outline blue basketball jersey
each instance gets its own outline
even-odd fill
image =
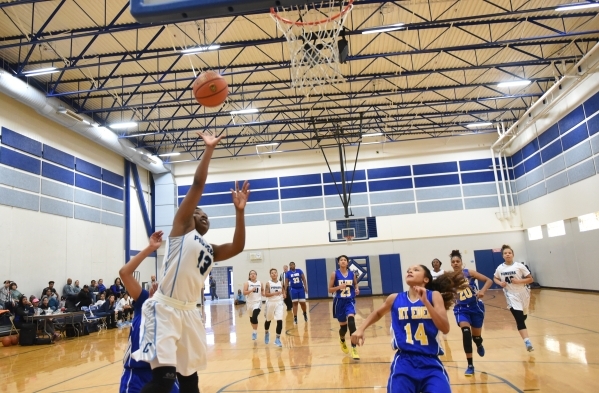
[[[408,291],[398,294],[391,309],[392,321],[391,327],[392,341],[393,348],[401,351],[426,355],[443,355],[443,350],[438,340],[438,336],[439,330],[435,325],[426,307],[421,300],[411,301],[408,296]],[[427,298],[432,305],[432,291],[427,290]]]
[[[343,275],[339,269],[335,271],[335,282],[334,286],[339,286],[345,282],[346,286],[344,290],[337,290],[335,294],[335,298],[350,299],[355,298],[354,277],[354,273],[348,269],[346,277]]]
[[[456,304],[457,306],[466,305],[476,305],[478,300],[476,296],[478,289],[475,282],[476,280],[472,277],[471,277],[468,269],[463,269],[463,274],[469,284],[469,287],[457,292]]]
[[[286,274],[286,278],[289,280],[289,284],[290,288],[303,288],[303,282],[301,277],[304,273],[300,269],[296,269],[293,271],[289,270]]]
[[[134,360],[130,355],[139,349],[140,334],[142,315],[142,306],[149,297],[149,292],[143,288],[133,307],[134,309],[134,317],[131,326],[129,338],[129,344],[124,357],[124,368],[144,368],[151,369],[150,364],[146,362]]]

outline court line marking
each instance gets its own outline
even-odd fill
[[[116,361],[94,369],[89,371],[82,374],[77,375],[70,378],[43,388],[35,391],[33,393],[41,392],[43,391],[62,384],[66,383],[83,376],[97,371],[115,364],[116,363],[122,363],[123,359],[120,359]]]

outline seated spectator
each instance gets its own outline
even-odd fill
[[[238,289],[238,290],[237,296],[234,302],[235,305],[244,304],[246,304],[246,300],[245,297],[242,292],[241,289]]]
[[[128,318],[132,317],[133,309],[131,304],[131,300],[127,292],[125,292],[122,298],[118,302],[116,308],[118,314],[118,318],[119,322],[126,322]]]
[[[62,296],[59,304],[59,308],[61,311],[65,311],[64,310],[66,306],[66,297],[64,296]]]
[[[30,315],[34,315],[34,310],[32,306],[28,300],[26,296],[23,295],[18,298],[18,302],[15,311],[15,317],[13,323],[18,329],[22,328],[23,323],[27,323],[26,322],[25,318]]]
[[[72,284],[72,279],[70,278],[67,279],[67,284],[63,287],[63,291],[62,295],[66,298],[70,296],[72,296],[76,295],[74,288]]]
[[[33,295],[32,294],[29,298],[29,302],[32,304],[33,304],[33,300],[36,299],[37,301],[37,298]],[[39,300],[38,301],[39,303]]]
[[[58,298],[58,295],[56,290],[54,287],[54,281],[49,281],[48,285],[49,286],[43,289],[41,297],[43,298],[49,288],[51,290],[52,294]]]
[[[47,296],[44,296],[39,307],[42,311],[42,315],[44,315],[50,313],[54,311],[49,305],[49,299],[51,299]]]
[[[51,310],[56,311],[59,307],[59,301],[57,297],[55,296],[56,294],[51,292],[50,288],[48,288],[47,287],[45,295],[41,298],[43,303],[45,299],[48,299],[48,305]]]
[[[98,293],[104,293],[106,291],[106,287],[105,286],[103,283],[103,279],[99,279],[98,282]]]
[[[16,282],[11,282],[10,285],[10,289],[11,295],[13,299],[18,299],[22,296],[21,292],[17,290],[18,287]]]
[[[73,286],[73,289],[76,295],[79,294],[79,291],[80,293],[82,288],[79,285],[79,280],[76,280]]]
[[[98,287],[96,283],[96,280],[91,280],[91,282],[89,286],[89,290],[91,294],[93,302],[95,303],[97,299],[98,293]]]
[[[114,285],[111,285],[110,290],[111,290],[111,294],[115,295],[115,296],[117,299],[121,297],[121,294],[125,292],[121,282],[120,278],[117,277],[114,282]]]
[[[11,281],[10,280],[6,280],[4,281],[4,285],[0,291],[0,309],[3,309],[12,310],[14,306],[14,302],[13,298],[11,294],[10,285]]]
[[[101,293],[98,298],[94,305],[98,307],[100,307],[104,304],[105,300],[105,294],[103,293]]]
[[[44,331],[47,335],[51,337],[52,342],[60,340],[60,334],[56,333],[54,326],[53,319],[48,319],[44,320],[37,320],[37,329]],[[43,303],[41,306],[38,298],[33,298],[32,304],[34,311],[34,315],[45,315],[47,310],[49,310],[47,306],[44,308]]]
[[[116,325],[116,321],[115,317],[117,313],[115,309],[116,308],[116,304],[114,295],[110,295],[107,301],[105,301],[100,310],[99,316],[106,316],[106,322],[108,329],[112,329],[117,327]]]
[[[77,307],[79,310],[83,307],[88,307],[92,304],[93,304],[91,293],[90,294],[88,285],[84,285],[83,289],[81,290],[77,296]]]

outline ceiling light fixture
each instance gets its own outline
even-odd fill
[[[136,127],[139,124],[136,122],[124,122],[122,123],[114,123],[109,125],[109,128],[114,129],[124,129]]]
[[[388,32],[404,29],[406,28],[404,23],[398,23],[396,24],[381,26],[376,28],[364,30],[363,29],[362,34],[372,34]]]
[[[257,109],[253,108],[249,108],[247,109],[238,110],[232,111],[230,113],[231,115],[244,114],[250,114],[257,113],[260,111]]]
[[[599,7],[599,3],[595,3],[585,2],[583,3],[577,3],[560,6],[555,9],[555,11],[568,11],[584,9],[591,8]]]
[[[280,144],[281,143],[279,143],[274,142],[276,143],[260,144],[256,145],[256,147],[261,147],[276,146]]]
[[[48,67],[50,68],[45,68],[32,70],[24,71],[21,73],[25,76],[34,76],[55,73],[59,72],[56,67]]]
[[[134,134],[122,135],[118,136],[121,138],[131,138],[143,136],[152,135],[158,134],[154,132],[149,132],[147,133]]]
[[[516,81],[512,81],[502,82],[498,84],[497,85],[498,88],[513,87],[522,86],[526,86],[532,83],[530,80],[514,80]]]
[[[170,153],[158,154],[159,157],[166,157],[173,156],[177,156],[181,154],[180,152],[172,152]]]
[[[385,134],[381,132],[378,133],[364,134],[363,133],[362,138],[368,137],[372,137],[381,136]]]
[[[477,122],[479,123],[475,123],[467,124],[466,127],[469,128],[478,128],[491,126],[494,125],[490,122]]]
[[[221,46],[218,44],[211,44],[213,45],[195,47],[191,48],[188,48],[180,51],[181,54],[185,55],[189,55],[198,53],[208,51],[218,50]]]

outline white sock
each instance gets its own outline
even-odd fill
[[[531,343],[529,338],[525,338],[524,341],[525,344],[530,344]]]
[[[257,329],[255,329],[254,328],[253,333],[257,333]]]

